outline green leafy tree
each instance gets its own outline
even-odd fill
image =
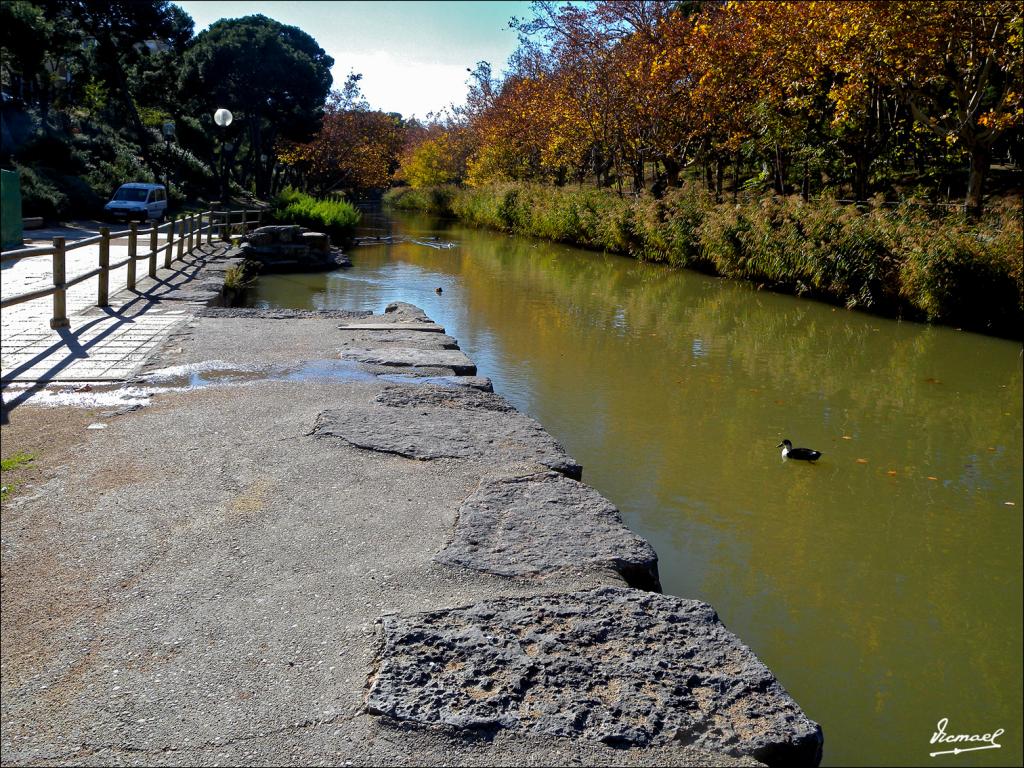
[[[260,14],[242,18],[220,20],[198,36],[184,55],[178,91],[193,107],[209,116],[202,119],[212,122],[212,111],[221,107],[231,110],[237,123],[231,128],[243,133],[248,143],[248,166],[253,169],[256,193],[263,196],[268,190],[275,146],[280,140],[303,141],[311,137],[320,127],[324,104],[332,83],[330,71],[333,61],[310,35],[295,27],[284,25]]]

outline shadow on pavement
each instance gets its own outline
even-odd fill
[[[0,424],[7,424],[9,412],[23,403],[78,360],[89,358],[90,352],[125,326],[131,324],[195,280],[202,267],[214,256],[224,252],[224,246],[204,246],[196,250],[189,259],[175,264],[170,272],[154,279],[142,278],[149,284],[142,290],[121,290],[113,298],[132,297],[118,307],[109,306],[89,309],[90,314],[98,309],[104,315],[97,317],[72,316],[73,328],[64,328],[53,331],[61,337],[46,349],[0,376],[0,390],[14,383],[18,376],[53,357],[53,364],[37,378],[26,383],[31,385],[10,400],[4,398],[0,404]],[[84,342],[80,341],[89,330],[105,323],[111,323],[101,332]],[[76,319],[86,321],[76,325]]]

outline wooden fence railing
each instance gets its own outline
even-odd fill
[[[133,223],[128,230],[113,232],[103,226],[97,235],[67,243],[64,237],[54,237],[50,246],[23,248],[0,252],[0,263],[31,257],[52,256],[52,286],[3,299],[0,304],[2,308],[53,295],[53,309],[50,328],[69,327],[66,305],[66,289],[93,277],[98,277],[96,306],[109,306],[109,277],[111,271],[127,265],[127,288],[134,291],[137,281],[137,263],[148,259],[148,276],[156,278],[158,256],[163,255],[163,268],[170,268],[174,261],[181,260],[202,245],[212,243],[216,230],[220,240],[228,240],[237,228],[243,233],[262,223],[263,212],[259,210],[209,211],[174,218],[167,224],[164,245],[159,244],[160,226],[154,222],[151,228],[141,230]],[[66,274],[66,256],[71,251],[99,243],[98,267],[68,280]],[[128,257],[115,263],[110,262],[110,242],[128,237]],[[139,238],[149,236],[144,252],[139,253]]]

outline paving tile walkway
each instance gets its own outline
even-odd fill
[[[62,382],[116,382],[131,378],[174,328],[185,321],[201,303],[171,299],[175,292],[188,287],[205,261],[224,253],[224,246],[205,246],[172,265],[172,269],[159,269],[155,280],[146,276],[147,261],[138,262],[139,279],[135,291],[124,288],[126,267],[111,272],[110,307],[95,307],[97,284],[95,279],[84,281],[67,292],[67,306],[70,328],[49,329],[49,321],[52,311],[52,296],[5,308],[0,315],[0,387],[17,382],[37,383]],[[34,257],[5,265],[0,282],[3,297],[27,292],[48,283],[50,279],[50,258]],[[71,277],[89,270],[97,264],[98,250],[96,246],[78,249],[68,254],[67,275]],[[112,244],[110,259],[114,262],[126,256],[126,250]]]

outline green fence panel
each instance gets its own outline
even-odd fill
[[[1,170],[0,175],[0,241],[3,249],[17,248],[23,245],[22,212],[19,174],[15,171]]]

